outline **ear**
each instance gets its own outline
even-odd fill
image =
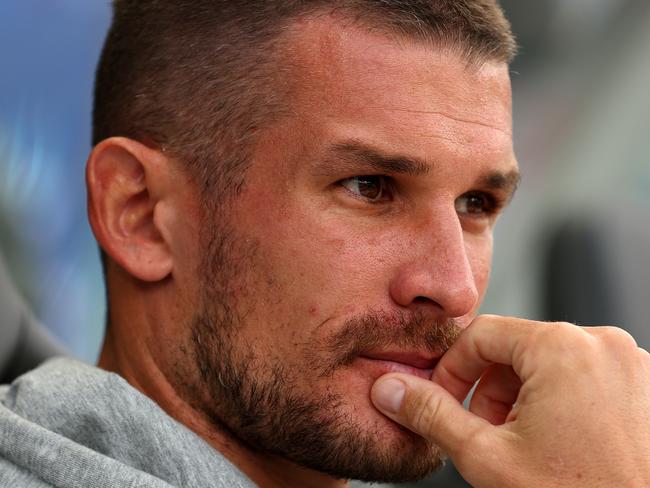
[[[169,235],[165,226],[165,206],[170,204],[169,181],[172,177],[171,161],[162,153],[130,139],[114,137],[103,141],[94,148],[88,160],[86,172],[89,220],[95,236],[103,250],[122,268],[139,280],[150,282],[163,280],[172,272],[173,262],[170,244],[165,237]]]

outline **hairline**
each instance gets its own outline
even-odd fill
[[[204,168],[200,175],[187,161],[196,156],[171,143],[162,142],[160,147],[197,188],[200,201],[201,217],[213,215],[215,211],[222,211],[227,202],[240,194],[244,181],[244,177],[251,164],[259,133],[290,114],[292,110],[292,87],[299,82],[292,71],[289,57],[291,37],[303,35],[306,31],[299,26],[303,22],[328,17],[336,22],[342,22],[370,34],[378,34],[402,46],[421,45],[433,51],[450,52],[458,55],[460,60],[465,60],[466,69],[476,69],[489,62],[510,64],[515,51],[507,58],[488,52],[471,49],[471,38],[451,37],[437,34],[426,28],[409,30],[399,29],[386,20],[389,16],[374,11],[369,14],[357,5],[336,6],[325,4],[305,9],[282,19],[266,39],[258,43],[246,56],[251,56],[244,66],[260,63],[253,71],[256,81],[248,87],[257,85],[256,94],[259,89],[260,80],[267,75],[271,81],[265,91],[278,94],[278,86],[283,83],[288,87],[277,97],[279,103],[267,108],[253,108],[253,113],[241,111],[236,117],[240,126],[246,125],[244,119],[258,116],[258,131],[250,137],[246,134],[236,134],[237,141],[226,141],[226,145],[232,145],[232,152],[242,156],[242,166],[231,172],[237,177],[231,182],[228,175],[225,187],[216,192],[214,181],[223,182],[219,179],[212,180]],[[150,134],[126,135],[142,142]],[[214,146],[218,145],[216,141],[217,135],[213,134],[209,143]],[[108,293],[108,271],[103,265],[105,272],[105,282]],[[225,170],[214,167],[220,163],[216,161],[211,172],[219,172]],[[220,197],[215,197],[213,193],[219,193]]]

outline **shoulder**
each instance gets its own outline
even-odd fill
[[[15,464],[0,456],[0,486],[5,487],[38,488],[51,488],[54,486],[43,481],[36,475]]]

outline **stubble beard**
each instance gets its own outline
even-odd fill
[[[238,341],[237,332],[245,326],[246,316],[256,304],[243,304],[234,297],[232,283],[254,273],[254,259],[258,245],[249,243],[249,249],[241,249],[242,238],[236,240],[233,229],[222,229],[210,235],[204,250],[201,270],[202,292],[199,307],[191,322],[191,357],[199,374],[199,390],[207,393],[210,402],[203,409],[218,429],[223,429],[249,449],[267,455],[273,455],[338,478],[382,482],[400,482],[422,479],[443,465],[443,455],[437,446],[396,424],[387,436],[385,419],[364,423],[355,417],[355,408],[335,388],[307,389],[303,386],[310,378],[300,377],[301,373],[325,382],[351,363],[360,352],[383,346],[424,347],[438,353],[447,349],[459,334],[460,329],[453,321],[434,325],[421,314],[404,314],[373,311],[351,318],[323,344],[312,345],[312,358],[300,368],[288,367],[279,356],[258,357],[254,349]],[[314,365],[321,365],[315,372]]]

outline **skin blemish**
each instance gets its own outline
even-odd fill
[[[316,316],[318,313],[318,306],[314,304],[308,308],[308,311],[311,316]]]
[[[346,242],[342,239],[332,239],[330,240],[329,241],[329,245],[333,248],[338,251],[341,251],[344,247]]]

